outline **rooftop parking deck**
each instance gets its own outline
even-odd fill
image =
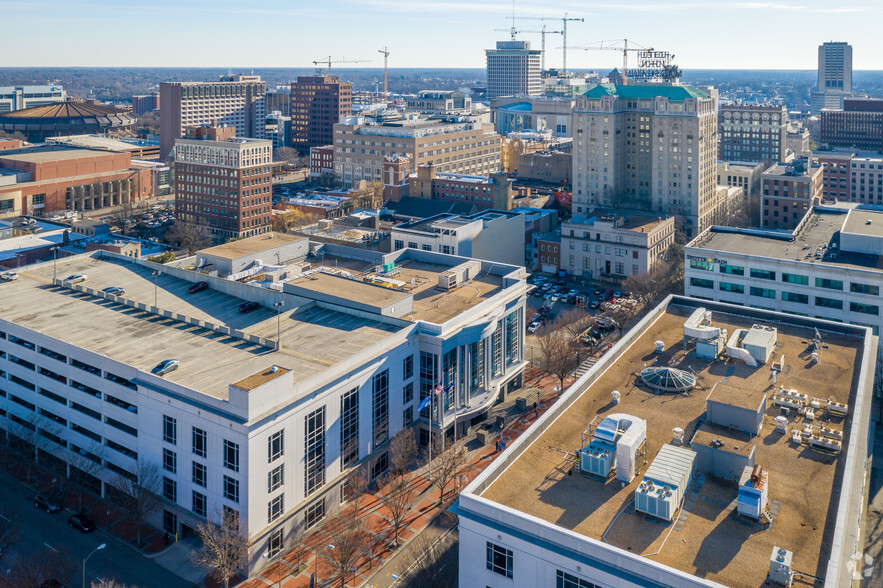
[[[735,587],[764,585],[769,567],[769,557],[774,545],[793,551],[794,569],[824,578],[831,550],[847,454],[835,455],[792,442],[790,436],[776,431],[773,420],[780,412],[768,398],[764,425],[756,438],[734,429],[724,429],[704,423],[706,399],[714,388],[716,399],[743,394],[752,397],[751,403],[737,400],[733,404],[750,404],[774,388],[769,364],[751,368],[738,360],[701,360],[692,351],[685,355],[682,347],[683,324],[693,309],[672,305],[640,334],[632,345],[562,413],[481,493],[483,498],[708,580]],[[753,444],[757,463],[769,474],[769,499],[774,518],[768,527],[736,514],[737,484],[699,472],[687,492],[683,509],[671,524],[635,511],[633,499],[639,482],[664,443],[671,443],[673,427],[684,429],[687,449],[693,437],[700,444],[718,439],[744,456]],[[824,331],[820,363],[812,364],[809,347],[814,334],[812,329],[778,323],[778,342],[772,356],[786,355],[786,366],[774,386],[784,385],[813,397],[830,398],[853,407],[861,365],[862,339]],[[621,412],[647,420],[647,459],[632,482],[624,487],[616,479],[603,480],[570,472],[573,463],[566,455],[582,445],[582,435],[593,418]],[[698,378],[698,386],[686,394],[654,394],[640,383],[637,373],[652,363],[694,371]],[[758,319],[714,312],[712,325],[729,330],[751,327]],[[852,412],[846,418],[824,415],[821,424],[844,432],[844,448],[848,446]],[[788,431],[808,424],[792,410]],[[664,341],[667,349],[659,356],[652,351],[656,340]],[[618,405],[611,402],[611,390],[619,390],[622,398]]]

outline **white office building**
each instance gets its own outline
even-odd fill
[[[170,533],[189,535],[200,521],[235,510],[249,542],[248,573],[257,570],[282,549],[284,539],[299,526],[314,527],[347,499],[342,482],[359,467],[372,479],[387,469],[389,439],[404,427],[416,426],[420,443],[427,443],[430,418],[450,436],[482,417],[501,394],[522,384],[525,278],[524,268],[408,249],[384,255],[313,242],[309,259],[280,264],[274,259],[254,260],[264,279],[247,283],[112,254],[82,255],[29,267],[16,281],[0,283],[0,424],[11,436],[20,437],[23,430],[35,431],[40,458],[64,466],[73,454],[92,456],[102,466],[91,480],[95,490],[105,495],[117,476],[135,476],[140,462],[160,467],[162,505],[151,522]],[[417,413],[416,405],[441,381],[445,389],[431,415]],[[468,263],[473,273],[460,275],[469,287],[451,287],[442,275]],[[162,377],[151,370],[167,359],[177,359],[180,367]],[[79,284],[54,278],[71,274],[87,275]],[[190,294],[188,288],[203,280],[209,287]],[[233,256],[248,240],[229,243]],[[117,296],[104,292],[111,286],[125,289]],[[239,305],[251,302],[257,307],[246,314]],[[356,280],[369,263],[375,270]]]
[[[60,86],[9,86],[0,88],[0,113],[14,111],[48,105],[57,102],[63,102],[67,100],[66,91]]]
[[[487,96],[489,100],[502,96],[539,95],[543,92],[543,83],[541,75],[541,50],[531,50],[529,41],[498,41],[495,49],[486,49],[487,69]]]
[[[712,227],[685,246],[685,294],[698,298],[744,305],[750,307],[870,327],[876,335],[883,324],[882,306],[883,274],[878,264],[883,248],[883,212],[848,204],[838,206],[815,206],[793,232]]]

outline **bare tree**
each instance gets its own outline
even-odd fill
[[[201,549],[193,554],[193,560],[195,564],[212,570],[210,575],[217,580],[224,582],[225,587],[229,588],[229,581],[246,563],[248,547],[247,539],[241,534],[239,517],[235,512],[228,510],[222,515],[220,524],[210,521],[199,523],[195,529],[202,543]]]
[[[86,448],[70,448],[66,454],[66,460],[70,467],[68,476],[70,481],[77,493],[78,501],[78,510],[82,512],[84,495],[89,488],[90,482],[103,468],[102,461],[105,455],[104,446],[93,442]]]
[[[174,225],[167,230],[164,237],[167,243],[179,248],[187,250],[189,256],[197,251],[206,247],[210,244],[210,239],[200,228],[193,224],[180,221],[176,221]]]
[[[111,223],[116,225],[124,235],[131,235],[137,219],[145,210],[145,206],[135,203],[134,199],[130,197],[121,202],[111,215]]]
[[[20,527],[19,516],[17,512],[7,507],[6,506],[0,514],[0,556],[12,545],[18,540]]]
[[[389,449],[391,470],[394,475],[401,477],[409,468],[417,454],[417,446],[413,429],[407,428],[397,433],[390,441]]]
[[[625,326],[625,325],[637,312],[637,307],[632,305],[620,304],[613,304],[601,314],[610,320],[618,330],[621,337]]]
[[[273,150],[273,162],[282,162],[284,167],[293,169],[301,167],[302,160],[296,149],[284,146],[282,147],[278,147]]]
[[[41,588],[45,585],[50,585],[53,581],[63,586],[66,581],[77,569],[76,563],[64,549],[42,550],[18,558],[11,568],[7,577],[11,585],[20,588]]]
[[[352,502],[357,512],[361,511],[362,505],[361,501],[369,486],[369,482],[365,473],[361,467],[350,473],[345,483],[347,500]]]
[[[400,577],[403,586],[418,586],[422,588],[457,588],[457,574],[451,572],[450,568],[445,569],[449,562],[445,561],[445,554],[452,550],[456,550],[453,537],[450,535],[446,535],[438,541],[416,547],[411,548],[406,562],[410,563]]]
[[[291,229],[298,228],[315,223],[317,219],[316,215],[306,213],[300,210],[292,209],[280,214],[274,214],[271,226],[272,230],[278,232],[286,232]]]
[[[433,453],[434,459],[432,465],[430,477],[431,483],[440,490],[439,506],[444,505],[444,495],[448,485],[459,476],[468,464],[468,455],[462,445],[451,444],[443,448],[441,440],[433,438]]]
[[[383,505],[389,512],[390,522],[394,530],[394,536],[393,547],[398,547],[399,532],[410,509],[416,497],[416,492],[411,481],[408,477],[391,472],[382,480],[380,497]]]
[[[557,328],[562,328],[575,340],[587,329],[593,324],[593,316],[583,309],[577,308],[572,308],[560,313],[556,322]]]
[[[119,491],[117,499],[119,506],[131,516],[136,526],[136,539],[138,548],[142,548],[141,527],[144,521],[160,507],[161,500],[158,494],[160,489],[161,475],[156,464],[149,463],[139,459],[136,464],[133,478],[128,477],[120,474],[116,475],[112,483]]]
[[[632,296],[640,305],[644,305],[653,298],[657,293],[661,284],[657,279],[663,277],[654,272],[643,272],[645,273],[634,274],[627,277],[622,283],[622,287],[627,291],[631,292]]]
[[[564,380],[580,363],[578,347],[565,329],[560,328],[557,320],[554,324],[545,326],[537,332],[537,343],[545,364],[545,369],[559,378],[561,389],[564,389]]]
[[[16,131],[11,133],[6,131],[0,130],[0,139],[17,139],[22,141],[26,141],[27,137],[23,133]]]
[[[160,130],[160,123],[158,114],[154,112],[146,112],[138,119],[136,127],[142,134],[159,134]]]
[[[346,509],[328,525],[326,529],[329,535],[330,543],[327,549],[323,550],[322,555],[329,563],[334,571],[336,577],[340,578],[340,588],[345,588],[347,576],[352,574],[355,563],[369,545],[371,537],[366,524],[365,519],[354,505]]]
[[[376,209],[381,207],[383,203],[383,183],[380,181],[376,181],[369,184],[356,192],[351,200],[352,204],[355,208],[370,209]]]

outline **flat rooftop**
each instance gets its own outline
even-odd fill
[[[163,359],[176,358],[181,367],[164,378],[214,398],[227,399],[229,385],[263,373],[274,365],[289,371],[295,384],[321,372],[388,337],[400,328],[378,321],[318,307],[311,303],[280,314],[282,349],[277,351],[172,319],[165,318],[67,288],[52,286],[53,266],[49,264],[44,267],[20,272],[18,281],[0,282],[0,318],[148,372]],[[156,279],[156,298],[159,308],[276,341],[277,316],[272,309],[262,307],[248,314],[238,313],[240,299],[211,289],[191,295],[185,291],[193,283],[161,273]],[[150,268],[126,261],[79,257],[58,261],[58,277],[77,273],[89,276],[82,285],[98,290],[112,286],[125,287],[124,297],[153,306],[155,283]]]
[[[845,213],[827,211],[816,208],[809,219],[797,234],[793,241],[787,238],[788,233],[779,233],[780,237],[756,233],[752,234],[717,230],[713,228],[690,243],[688,247],[712,250],[721,254],[734,253],[784,260],[805,262],[860,269],[876,269],[883,270],[883,257],[859,253],[845,252],[839,249],[840,237],[839,233],[847,217]],[[883,213],[867,210],[860,211],[854,210],[849,214],[860,212],[874,219],[875,230],[883,227]],[[821,246],[824,254],[819,258],[814,257]]]
[[[692,351],[686,356],[681,345],[684,321],[694,309],[672,304],[656,320],[648,324],[635,342],[542,431],[482,493],[484,498],[699,577],[733,587],[761,587],[766,581],[771,550],[775,545],[793,551],[794,569],[824,578],[831,550],[847,454],[832,455],[791,443],[790,436],[776,432],[773,420],[780,412],[769,401],[761,433],[753,439],[746,434],[701,424],[710,390],[724,381],[727,394],[755,394],[759,390],[772,391],[770,365],[752,368],[739,361],[701,360]],[[772,524],[765,528],[736,515],[737,483],[699,474],[687,494],[687,503],[677,519],[670,524],[634,511],[635,490],[662,446],[672,441],[672,427],[684,428],[687,444],[697,430],[696,443],[718,438],[742,453],[753,443],[757,462],[769,475],[769,500],[774,512]],[[774,354],[785,354],[789,362],[776,383],[816,397],[830,398],[854,406],[862,362],[863,338],[825,332],[821,363],[811,364],[808,349],[813,329],[778,323],[778,344]],[[564,455],[581,446],[581,436],[593,418],[601,419],[612,413],[624,413],[647,420],[647,461],[633,481],[624,487],[614,478],[607,480],[568,473],[572,462]],[[655,395],[641,385],[635,374],[655,360],[655,364],[694,370],[699,381],[690,393]],[[713,312],[712,325],[730,330],[749,327],[758,320]],[[848,444],[853,412],[846,419],[832,417],[826,426],[844,431],[844,449]],[[657,356],[653,351],[655,340],[666,341],[666,351]],[[792,413],[790,428],[802,428],[804,419]],[[621,391],[621,403],[610,403],[613,389]]]
[[[200,250],[200,253],[228,259],[236,259],[248,255],[257,254],[275,247],[286,245],[295,242],[303,240],[305,237],[283,233],[266,233],[268,234],[259,235]]]
[[[113,153],[101,152],[87,149],[50,146],[41,146],[0,152],[0,159],[31,163],[41,163],[57,161],[66,161],[99,157],[107,157]]]
[[[883,238],[883,214],[877,211],[866,210],[862,209],[854,209],[850,210],[843,225],[842,230],[844,232]]]
[[[478,304],[494,296],[502,291],[502,276],[483,273],[478,277],[449,292],[438,288],[438,274],[454,266],[447,264],[432,264],[409,259],[395,264],[400,273],[390,278],[406,282],[407,286],[401,291],[413,295],[413,313],[404,318],[412,320],[423,320],[433,323],[443,323]],[[361,272],[365,270],[365,263],[347,258],[324,255],[321,265]],[[371,287],[381,290],[388,290],[380,287]],[[305,286],[301,281],[298,285]]]
[[[621,226],[615,227],[619,229],[632,230],[644,229],[644,232],[648,232],[666,220],[667,219],[657,216],[650,215],[639,213],[617,211],[616,216],[616,220],[622,220]],[[603,222],[610,222],[614,219],[604,218],[615,214],[611,211],[597,209],[591,212],[573,217],[569,222],[575,224],[584,224],[591,225],[588,221],[592,219]]]

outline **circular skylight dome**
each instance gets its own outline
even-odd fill
[[[666,367],[652,367],[642,370],[641,375],[642,381],[653,389],[669,392],[683,392],[692,389],[696,384],[696,377],[690,372],[674,368]]]

